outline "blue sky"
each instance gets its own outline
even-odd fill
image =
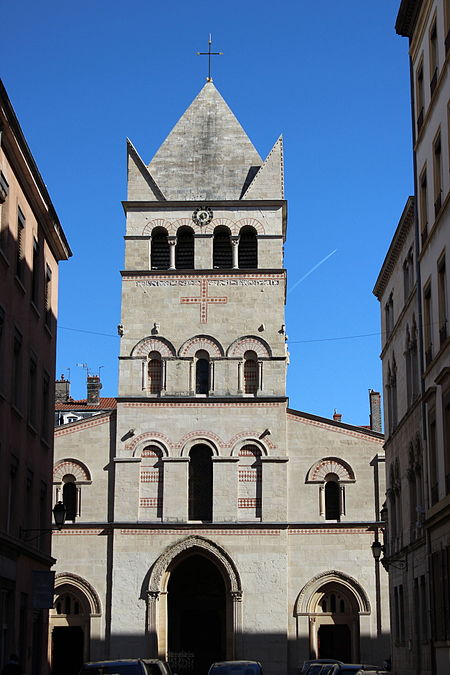
[[[280,133],[284,135],[286,196],[288,200],[288,237],[285,249],[288,284],[286,319],[290,356],[288,391],[291,407],[328,417],[337,409],[349,424],[368,424],[368,388],[381,388],[379,305],[371,292],[405,202],[412,189],[411,148],[407,39],[395,35],[394,25],[399,3],[375,0],[286,0],[274,1],[132,0],[91,0],[87,3],[26,0],[0,3],[4,29],[0,46],[0,73],[58,213],[74,255],[60,266],[60,291],[57,374],[71,375],[73,397],[85,397],[85,370],[76,364],[87,363],[92,372],[101,372],[105,397],[117,394],[117,357],[119,345],[116,328],[120,320],[120,270],[123,266],[124,217],[120,201],[126,198],[126,136],[130,138],[147,163],[204,83],[208,64],[195,52],[207,50],[208,33],[213,35],[213,49],[225,52],[213,62],[213,80],[262,156],[267,154]]]

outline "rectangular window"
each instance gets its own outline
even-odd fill
[[[15,534],[16,530],[16,508],[17,486],[17,476],[19,463],[17,457],[11,455],[8,489],[7,510],[7,516],[6,529],[9,534]]]
[[[21,410],[22,398],[22,335],[16,330],[14,335],[13,344],[12,375],[12,404],[17,410]]]
[[[450,494],[450,395],[447,395],[446,399],[443,402],[444,413],[443,415],[444,449],[445,480],[446,490],[446,494]]]
[[[435,218],[439,213],[442,206],[442,164],[441,141],[441,136],[439,131],[433,143],[433,159],[434,181],[434,206]]]
[[[438,262],[438,313],[439,329],[440,345],[442,346],[446,339],[448,334],[447,327],[447,309],[446,276],[446,266],[445,255],[442,255]]]
[[[428,623],[427,619],[428,615],[428,608],[427,593],[425,576],[423,574],[420,578],[420,596],[421,610],[420,614],[421,620],[421,637],[422,641],[426,640],[428,636]]]
[[[424,114],[424,89],[423,66],[423,60],[422,60],[416,72],[416,105],[417,127],[417,132],[419,132],[423,124]]]
[[[420,178],[420,187],[419,210],[420,227],[421,235],[421,242],[422,246],[423,246],[428,236],[428,226],[427,185],[427,172],[425,167],[422,171]]]
[[[414,285],[414,262],[413,251],[412,246],[408,252],[403,264],[404,288],[404,301],[407,301],[412,290]]]
[[[430,282],[424,290],[424,338],[425,360],[426,367],[432,362],[432,309],[431,286]]]
[[[5,341],[5,313],[4,309],[0,305],[0,393],[5,394],[5,379],[4,374],[6,370]]]
[[[434,418],[429,420],[428,433],[429,455],[430,477],[431,506],[438,502],[439,495],[437,456],[436,433],[436,422]]]
[[[43,481],[41,481],[40,488],[40,499],[39,503],[38,524],[38,528],[41,530],[45,530],[49,528],[48,516],[47,507],[47,484]],[[43,531],[38,540],[38,546],[40,550],[44,550],[48,541],[49,537],[49,533]]]
[[[39,288],[40,264],[40,249],[38,241],[34,238],[33,245],[33,265],[32,269],[31,292],[31,299],[34,304],[36,308],[38,308]]]
[[[8,244],[8,234],[9,230],[8,223],[8,216],[9,200],[8,202],[9,187],[8,183],[2,171],[0,169],[0,248],[5,255],[7,254]]]
[[[445,640],[445,619],[444,580],[443,557],[443,551],[437,551],[432,554],[432,572],[434,617],[433,615],[435,639],[440,640]]]
[[[33,498],[33,481],[34,475],[32,469],[27,469],[26,473],[25,494],[26,517],[27,527],[34,528],[35,504]]]
[[[48,372],[44,372],[43,380],[42,385],[42,420],[41,431],[42,437],[45,441],[49,442],[50,418],[50,409],[49,405],[50,399],[50,380]]]
[[[387,340],[393,331],[394,323],[393,296],[392,292],[385,306],[385,337]]]
[[[36,428],[37,416],[36,418],[37,404],[37,358],[35,354],[31,354],[29,362],[28,385],[28,407],[27,405],[28,421],[33,428]]]
[[[399,638],[401,643],[404,643],[405,639],[405,619],[404,604],[404,600],[403,585],[399,585],[399,627],[400,633]]]
[[[437,85],[438,71],[438,63],[437,40],[437,34],[436,19],[435,19],[430,30],[429,39],[429,48],[430,70],[430,90],[432,96]]]
[[[450,49],[450,0],[444,0],[444,11],[445,33],[445,54],[447,55]]]
[[[47,327],[50,331],[52,328],[52,305],[51,298],[52,288],[51,284],[52,274],[50,267],[46,264],[45,281],[44,297],[45,313],[45,323]]]
[[[18,206],[17,231],[16,254],[16,275],[22,282],[24,275],[24,243],[25,217],[19,206]]]

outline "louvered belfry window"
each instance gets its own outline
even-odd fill
[[[253,227],[247,226],[240,231],[238,254],[238,262],[239,268],[257,268],[258,264],[257,257],[257,242],[256,231]]]
[[[151,269],[168,269],[170,265],[170,255],[167,231],[163,227],[158,227],[153,230],[151,240]]]
[[[148,385],[149,393],[155,394],[159,394],[162,389],[162,370],[163,364],[161,359],[161,355],[157,352],[152,352],[149,354],[148,369]]]
[[[219,226],[214,230],[213,251],[213,267],[216,269],[232,269],[232,253],[231,234],[229,229],[224,226]]]
[[[256,394],[258,390],[258,365],[257,356],[255,352],[251,351],[247,351],[244,355],[244,393],[249,394]]]
[[[177,233],[177,240],[175,256],[175,265],[176,269],[194,269],[194,237],[193,230],[189,227],[185,226],[180,228]]]

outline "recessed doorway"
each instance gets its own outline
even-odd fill
[[[212,662],[226,659],[226,590],[224,580],[217,566],[205,556],[198,554],[193,554],[181,560],[171,573],[169,578],[167,603],[168,611],[168,644],[169,660],[174,671],[180,675],[189,675],[194,672],[198,675],[206,675]]]

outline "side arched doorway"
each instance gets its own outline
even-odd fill
[[[234,565],[225,551],[213,543],[200,537],[193,536],[175,545],[157,560],[150,573],[148,594],[147,629],[151,655],[169,660],[174,671],[180,675],[206,675],[209,667],[213,661],[237,658],[239,654],[239,641],[242,623],[241,612],[242,594],[240,580]]]
[[[309,650],[310,658],[332,658],[347,662],[359,663],[360,655],[360,616],[370,614],[370,606],[367,595],[358,583],[348,575],[335,571],[320,574],[310,581],[302,590],[297,599],[295,611],[296,617],[307,617],[309,633]]]
[[[55,586],[55,600],[49,616],[49,629],[50,633],[49,646],[49,659],[53,675],[77,675],[83,662],[87,661],[93,656],[90,652],[91,639],[97,637],[99,627],[97,623],[101,615],[99,598],[89,584],[75,575],[67,574],[57,575]]]

